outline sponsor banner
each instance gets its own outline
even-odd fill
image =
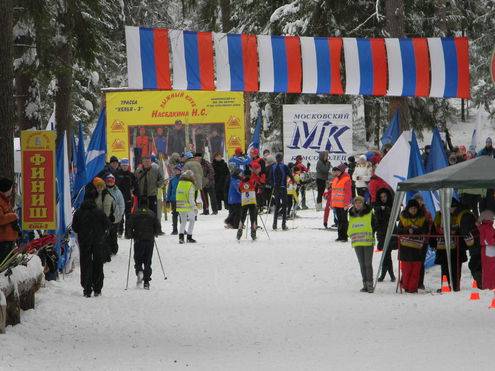
[[[304,164],[310,163],[312,172],[316,172],[316,164],[318,160],[320,151],[329,151],[329,159],[333,166],[346,162],[348,156],[352,154],[353,149],[352,144],[352,105],[339,105],[324,104],[320,105],[283,105],[283,133],[284,159],[285,163],[294,162],[297,155],[302,155]]]
[[[108,92],[106,96],[107,118],[107,160],[113,155],[122,158],[134,159],[134,164],[139,163],[140,157],[147,155],[165,156],[176,152],[181,153],[187,150],[202,152],[212,157],[215,152],[232,155],[237,147],[245,148],[244,111],[244,104],[243,93],[233,92],[177,91],[125,91],[123,92]]]
[[[53,131],[21,131],[22,184],[22,206],[22,226],[23,230],[52,230],[56,229],[56,194],[55,165],[56,133]]]

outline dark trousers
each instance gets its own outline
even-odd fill
[[[137,275],[139,271],[142,271],[144,276],[144,282],[148,282],[151,280],[152,268],[151,269],[153,251],[154,245],[154,240],[134,240],[134,253],[135,271]]]
[[[457,255],[457,249],[451,249],[451,263],[453,283],[450,283],[450,278],[448,268],[448,264],[447,255],[445,250],[440,250],[442,251],[437,250],[437,256],[436,260],[440,262],[441,268],[441,273],[442,277],[446,276],[451,286],[454,291],[460,291],[460,277],[458,277],[458,272],[462,271],[462,261],[459,262],[460,266],[458,268]]]
[[[287,209],[286,207],[287,218],[290,218],[291,216],[291,211],[294,206],[295,209],[294,198],[290,195],[288,195],[287,198]]]
[[[470,256],[468,264],[468,266],[471,272],[473,279],[477,282],[478,288],[482,289],[482,275],[481,252],[481,248],[477,247],[478,248],[473,248],[469,249]]]
[[[157,210],[157,196],[147,196],[148,203],[148,207],[154,214],[158,216]],[[160,231],[161,233],[161,220],[159,220]]]
[[[125,231],[126,237],[128,233],[128,227],[133,203],[132,199],[130,200],[125,201],[125,211],[124,216],[121,221],[119,225],[119,229],[118,232],[120,235],[124,234],[124,229]]]
[[[217,202],[215,190],[213,187],[206,187],[201,190],[201,196],[203,204],[203,210],[206,214],[209,210],[210,205],[213,212],[215,213],[218,211],[218,207]]]
[[[273,227],[276,228],[277,224],[277,220],[280,212],[282,216],[282,226],[285,226],[287,217],[287,192],[286,188],[275,188],[274,195],[274,212]]]
[[[347,210],[343,208],[334,208],[334,211],[337,218],[338,236],[339,239],[343,240],[347,240],[348,238],[347,232],[348,226]]]
[[[89,294],[93,291],[97,293],[101,292],[103,285],[104,277],[103,266],[106,254],[102,245],[80,245],[80,261],[81,281],[81,285],[83,288],[85,294]]]
[[[108,235],[107,233],[106,240],[106,244],[108,256],[109,259],[111,254],[116,255],[119,247],[118,244],[117,234],[118,234],[119,223],[112,223],[109,228]]]
[[[5,242],[0,242],[0,264],[15,247],[15,243],[10,241],[3,241]]]
[[[363,283],[364,286],[373,284],[373,269],[372,265],[373,251],[373,246],[358,246],[354,248],[360,267],[361,274]]]
[[[384,279],[386,274],[388,272],[391,278],[395,278],[393,267],[392,256],[391,257],[392,252],[392,248],[390,246],[384,256],[384,259],[381,272],[381,278]]]
[[[257,223],[257,205],[253,204],[250,205],[242,206],[239,228],[242,228],[245,222],[247,215],[248,211],[250,216],[251,227],[252,229],[256,229]]]
[[[224,189],[225,189],[224,185],[218,185],[220,186],[215,185],[215,196],[216,200],[217,210],[222,210],[222,201],[226,202],[225,201],[225,193]]]
[[[405,291],[413,293],[417,292],[418,288],[420,272],[421,268],[421,261],[402,261],[401,264],[402,269],[402,273],[401,284]]]
[[[241,205],[239,204],[229,204],[229,214],[226,220],[225,219],[225,223],[230,225],[236,228],[239,226],[241,215]]]
[[[317,198],[316,202],[319,204],[323,203],[322,202],[322,197],[326,187],[326,180],[322,179],[316,179],[317,191]]]
[[[301,207],[303,208],[307,207],[306,204],[306,187],[305,185],[301,185],[299,193],[300,191],[301,201]]]
[[[173,231],[177,231],[178,225],[178,220],[179,214],[176,209],[176,201],[172,201],[171,203],[172,213],[172,223]]]

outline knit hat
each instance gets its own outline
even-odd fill
[[[194,157],[192,152],[190,151],[188,151],[184,153],[184,157],[187,159],[190,159]]]
[[[413,207],[414,207],[418,209],[420,208],[420,206],[417,200],[414,199],[410,199],[407,203],[406,210],[408,210]]]
[[[95,177],[92,182],[92,183],[95,187],[104,186],[106,185],[104,180],[98,177]]]
[[[12,187],[14,182],[7,178],[0,178],[0,192],[5,193],[3,192],[8,192]]]
[[[243,152],[241,148],[239,147],[238,146],[235,150],[235,155],[239,156],[242,155]]]
[[[130,163],[128,159],[127,158],[123,158],[120,163],[122,164],[120,165],[129,165]]]
[[[337,169],[343,173],[347,169],[347,165],[344,163],[342,163],[338,165],[337,168]]]
[[[118,158],[115,156],[111,156],[110,161],[110,163],[115,162],[119,162]]]
[[[115,178],[112,174],[108,174],[105,178],[105,183],[110,185],[114,185],[115,183]]]
[[[365,202],[365,201],[364,197],[360,196],[357,196],[355,197],[353,202],[356,203],[358,201],[359,201],[364,204]]]
[[[495,216],[494,212],[490,210],[486,210],[480,213],[480,220],[482,221],[486,220],[491,221],[493,221]]]
[[[259,154],[259,150],[256,148],[252,148],[250,151],[253,156],[258,156]]]
[[[251,162],[249,166],[253,169],[260,169],[261,167],[259,163],[255,161]]]
[[[424,201],[423,197],[419,192],[413,195],[415,196],[411,197],[415,200],[420,201]]]
[[[353,156],[349,156],[348,158],[348,162],[351,163],[355,163],[355,157]]]
[[[281,153],[277,153],[275,159],[276,157],[276,161],[278,162],[282,162],[283,160],[283,154]]]
[[[367,155],[361,155],[358,157],[359,161],[366,161],[368,160],[366,156]]]
[[[491,137],[487,137],[486,141],[486,145],[492,145],[492,141]]]

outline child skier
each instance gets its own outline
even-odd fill
[[[247,169],[241,178],[240,187],[239,187],[241,194],[241,216],[238,228],[237,235],[237,241],[242,237],[244,224],[247,216],[248,210],[250,215],[251,229],[251,238],[256,241],[257,217],[256,188],[256,182],[255,177],[251,177],[251,170]]]
[[[190,170],[185,170],[180,177],[176,191],[176,209],[179,214],[180,221],[179,232],[179,243],[184,244],[184,235],[187,222],[189,221],[187,232],[187,243],[193,243],[197,242],[192,237],[196,214],[196,209],[195,194],[196,190],[194,173]]]
[[[347,233],[351,240],[352,247],[354,248],[359,262],[363,284],[363,288],[359,291],[364,292],[373,293],[373,269],[372,264],[374,241],[374,232],[376,228],[376,222],[371,208],[365,202],[364,197],[358,196],[354,200],[353,205],[349,212],[349,223]]]
[[[182,170],[182,166],[183,165],[179,164],[174,167],[174,176],[170,180],[168,186],[166,197],[166,203],[170,205],[172,212],[172,224],[173,230],[171,234],[176,236],[178,233],[178,216],[176,198],[176,192]]]
[[[238,169],[234,169],[231,175],[229,184],[228,199],[228,204],[229,212],[228,216],[225,221],[225,228],[232,229],[237,229],[239,225],[241,212],[240,175],[241,171]]]
[[[139,207],[136,213],[132,214],[129,223],[130,236],[134,241],[134,255],[135,269],[138,285],[144,281],[143,288],[149,291],[152,270],[151,268],[153,251],[155,238],[160,233],[160,223],[155,215],[148,207],[148,199],[143,197],[139,201]]]

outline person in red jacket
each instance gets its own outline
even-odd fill
[[[248,211],[250,215],[251,229],[251,237],[254,241],[256,239],[257,219],[257,204],[256,199],[257,181],[257,177],[254,173],[253,175],[251,166],[249,169],[245,170],[244,174],[241,177],[241,181],[239,187],[241,194],[241,215],[240,222],[238,227],[237,236],[236,235],[238,241],[242,237],[244,225]]]
[[[12,193],[13,183],[10,179],[4,178],[0,178],[0,263],[4,260],[15,247],[15,242],[19,236],[19,232],[18,219],[17,215],[13,210],[11,206],[10,199]]]
[[[391,193],[393,199],[393,191],[391,187],[381,178],[375,174],[375,166],[373,166],[372,171],[372,175],[369,182],[368,187],[369,192],[370,196],[370,202],[372,206],[373,207],[374,207],[377,200],[378,191],[381,189],[388,189]]]
[[[346,164],[341,164],[331,170],[334,177],[331,183],[330,206],[336,214],[337,219],[338,237],[335,241],[342,242],[347,242],[348,240],[347,232],[348,226],[348,221],[347,212],[351,205],[352,191],[352,179],[346,171]]]
[[[310,163],[306,164],[309,166],[305,166],[302,161],[303,161],[302,155],[297,155],[295,160],[296,160],[294,167],[294,172],[299,173],[300,177],[299,193],[301,196],[301,209],[306,210],[308,209],[306,202],[306,185],[308,178],[309,169]]]
[[[491,290],[495,288],[495,229],[493,225],[494,218],[494,214],[491,210],[486,210],[481,213],[481,223],[478,227],[480,235],[481,252],[482,274],[482,288]]]
[[[258,162],[254,161],[249,165],[251,172],[251,178],[255,184],[256,198],[258,208],[262,206],[263,202],[263,188],[266,183],[266,174],[262,172],[262,168]]]

